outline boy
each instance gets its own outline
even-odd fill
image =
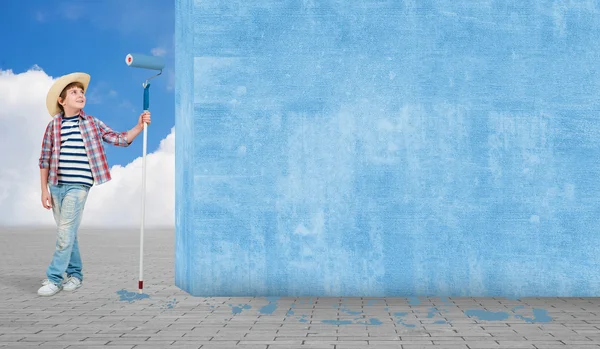
[[[46,272],[47,279],[42,282],[42,286],[38,291],[39,296],[52,296],[61,290],[72,291],[82,286],[82,265],[77,238],[77,234],[89,190],[94,184],[99,185],[111,179],[102,141],[118,146],[127,147],[143,131],[144,123],[150,124],[150,112],[144,112],[140,115],[137,125],[127,132],[115,132],[98,119],[83,112],[86,100],[85,95],[91,77],[84,73],[73,73],[58,78],[47,94],[46,103],[49,114],[53,117],[47,127],[43,138],[41,154],[39,161],[41,180],[41,199],[44,209],[52,209],[57,228],[57,240],[53,257]],[[63,273],[67,273],[67,280],[63,282]]]

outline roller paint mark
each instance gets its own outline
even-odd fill
[[[453,304],[449,301],[448,297],[441,297],[441,301],[446,305],[451,305]]]
[[[448,323],[444,320],[438,320],[433,323],[435,324],[446,324]]]
[[[494,321],[500,321],[508,319],[510,316],[508,313],[504,312],[494,312],[482,310],[468,310],[464,312],[466,313],[465,314],[470,317],[472,316],[478,318],[479,320]]]
[[[384,304],[384,305],[386,304],[384,300],[368,300],[366,306],[368,306],[375,305],[375,304],[380,302]]]
[[[307,315],[302,315],[300,319],[299,320],[299,321],[305,323],[309,321],[305,318],[306,316]]]
[[[144,293],[140,294],[136,292],[129,292],[123,289],[121,290],[116,292],[120,297],[120,301],[127,301],[128,303],[132,303],[136,301],[136,300],[149,299],[149,295],[148,295]]]

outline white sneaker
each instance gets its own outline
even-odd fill
[[[66,291],[73,291],[78,288],[82,286],[82,281],[75,277],[69,277],[65,283],[63,285],[63,290]]]
[[[38,290],[38,295],[43,296],[52,296],[59,292],[62,288],[62,287],[57,286],[53,283],[48,280],[45,280],[42,282],[43,286],[39,289]]]

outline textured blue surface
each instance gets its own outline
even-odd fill
[[[176,285],[195,296],[600,296],[600,194],[598,187],[600,176],[600,74],[600,5],[598,1],[565,2],[547,1],[305,1],[177,0],[176,5],[176,176]]]

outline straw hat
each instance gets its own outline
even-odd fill
[[[57,79],[48,92],[46,100],[47,109],[51,117],[61,112],[58,103],[58,98],[66,86],[73,82],[80,82],[84,87],[84,92],[86,91],[90,81],[90,75],[85,73],[75,72],[61,77]]]

